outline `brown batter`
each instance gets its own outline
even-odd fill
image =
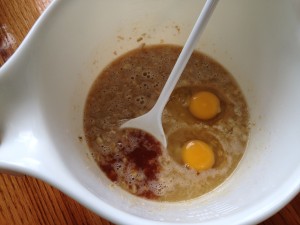
[[[176,201],[185,200],[197,197],[213,189],[223,182],[232,172],[237,165],[245,150],[248,138],[249,128],[248,130],[249,117],[246,102],[238,86],[229,73],[219,64],[207,56],[197,52],[193,54],[163,113],[163,125],[168,141],[168,149],[162,149],[159,143],[149,135],[143,132],[134,130],[120,130],[119,126],[126,120],[142,115],[151,109],[155,102],[181,51],[181,47],[169,45],[159,45],[155,46],[148,46],[131,51],[112,62],[100,75],[94,83],[87,98],[84,116],[84,127],[86,140],[95,159],[108,178],[129,192],[138,196],[161,201]],[[213,148],[216,160],[213,168],[203,172],[198,172],[184,166],[181,157],[181,149],[184,143],[194,139],[202,140],[210,144]],[[188,109],[189,98],[195,93],[203,90],[207,90],[217,95],[221,102],[221,112],[213,119],[206,121],[202,121],[192,116]]]

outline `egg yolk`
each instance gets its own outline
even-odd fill
[[[182,158],[186,166],[187,166],[200,172],[201,171],[206,170],[212,168],[215,162],[214,151],[213,153],[212,147],[211,147],[206,143],[202,141],[198,140],[194,140],[187,143],[183,146],[182,153]]]
[[[199,119],[206,120],[212,119],[214,117],[221,111],[220,102],[219,98],[214,94],[210,92],[206,91],[202,91],[193,95],[190,102],[189,106],[189,110],[193,116],[194,116]]]

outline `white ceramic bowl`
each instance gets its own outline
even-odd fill
[[[300,37],[299,16],[294,2],[277,0],[272,1],[260,0],[229,0],[220,2],[199,43],[198,49],[211,56],[221,63],[233,74],[240,85],[249,104],[252,124],[251,134],[247,151],[234,174],[215,190],[199,198],[187,202],[169,203],[157,203],[135,197],[120,189],[112,186],[110,182],[99,170],[89,155],[86,144],[77,137],[83,136],[82,114],[87,93],[92,83],[103,67],[118,55],[138,46],[143,42],[147,44],[170,43],[183,45],[204,3],[197,0],[93,0],[87,1],[75,0],[69,1],[55,0],[40,18],[17,51],[0,70],[0,168],[4,171],[28,174],[50,183],[100,215],[118,224],[171,224],[175,223],[190,224],[254,224],[270,216],[281,208],[300,191]],[[144,41],[136,42],[142,35]]]

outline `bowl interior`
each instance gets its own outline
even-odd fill
[[[300,56],[299,25],[291,3],[280,1],[220,1],[199,43],[197,49],[209,55],[218,61],[233,74],[243,91],[249,106],[251,118],[251,135],[246,153],[233,175],[214,191],[192,201],[175,203],[156,203],[134,197],[117,188],[112,188],[109,181],[99,170],[89,155],[84,139],[83,126],[83,110],[87,94],[92,83],[103,68],[120,54],[144,44],[170,43],[183,45],[204,3],[194,0],[183,1],[179,0],[127,1],[107,0],[85,2],[77,0],[70,2],[60,2],[49,21],[43,26],[35,45],[36,51],[31,61],[34,69],[35,84],[38,89],[40,106],[48,132],[61,158],[79,183],[84,186],[101,200],[121,210],[140,217],[156,220],[196,222],[227,217],[233,221],[240,221],[267,216],[283,204],[299,188],[300,166],[299,138],[300,132],[300,105],[296,104],[300,98],[299,80]],[[144,39],[138,42],[139,36]],[[264,210],[257,212],[258,207]]]

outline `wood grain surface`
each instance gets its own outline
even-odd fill
[[[45,183],[37,179],[26,176],[21,176],[17,177],[3,174],[0,174],[0,225],[15,225],[24,224],[33,225],[37,224],[70,225],[76,224],[99,225],[111,225],[112,223],[98,216],[56,189]],[[0,66],[3,65],[18,47],[32,26],[52,0],[0,0]],[[259,225],[300,225],[300,193],[290,203],[279,212],[270,218]]]

